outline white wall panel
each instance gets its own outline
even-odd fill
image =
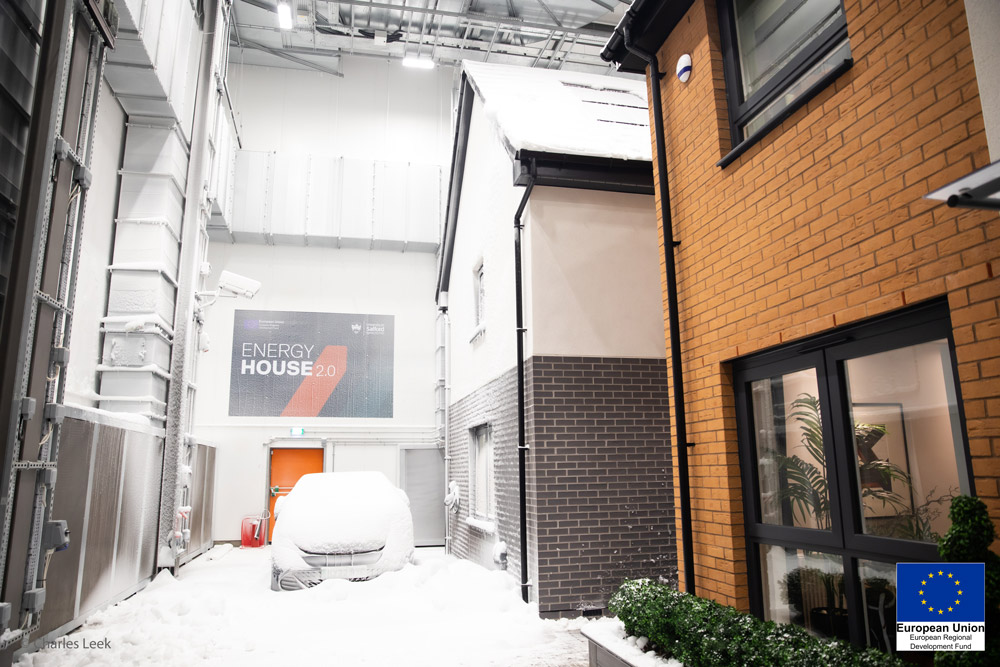
[[[114,222],[118,188],[117,172],[121,158],[125,131],[125,115],[105,81],[101,87],[100,112],[97,118],[93,160],[91,164],[94,180],[87,194],[73,324],[70,346],[72,352],[67,370],[67,402],[91,407],[95,405],[93,398],[96,388],[96,367],[101,357],[99,318],[104,314],[110,277],[107,269],[114,237]]]
[[[526,213],[525,263],[530,266],[529,321],[529,354],[572,356],[665,358],[664,327],[657,229],[653,196],[543,187],[534,189]]]
[[[511,184],[512,162],[498,140],[478,98],[474,102],[469,133],[469,145],[464,177],[462,198],[459,210],[449,290],[451,325],[451,399],[453,403],[514,367],[516,363],[516,348],[514,299],[513,216],[524,190]],[[472,341],[477,325],[474,319],[476,292],[475,271],[480,264],[484,266],[486,287],[485,324],[483,333]],[[525,274],[525,290],[530,290],[530,282]]]
[[[371,161],[347,157],[344,161],[343,180],[343,199],[340,203],[341,211],[341,238],[369,239],[373,236],[374,208],[375,165]]]
[[[409,243],[437,244],[440,240],[444,214],[444,199],[442,195],[442,188],[446,172],[435,167],[415,165],[410,171],[407,183],[407,217],[405,237]]]
[[[374,192],[377,195],[374,200],[374,236],[378,239],[406,239],[406,228],[407,214],[410,204],[408,200],[410,173],[409,165],[398,163],[390,163],[380,162],[375,165]]]
[[[436,165],[377,162],[355,158],[335,158],[331,156],[249,151],[238,151],[236,155],[234,194],[231,230],[236,241],[296,245],[313,244],[433,252],[438,245],[443,214],[441,190],[442,168]]]
[[[308,196],[306,231],[311,238],[320,238],[335,239],[341,235],[341,212],[339,203],[343,198],[343,159],[327,156],[312,155],[311,162]]]
[[[309,156],[295,155],[283,152],[275,155],[274,185],[270,219],[265,222],[265,232],[281,237],[281,241],[287,243],[297,239],[301,242],[305,235],[306,207],[310,169]]]
[[[399,62],[388,62],[367,58],[343,58],[344,78],[318,72],[239,65],[239,48],[232,47],[229,83],[240,123],[245,150],[280,151],[360,158],[370,160],[445,165],[449,163],[451,148],[451,96],[454,69],[441,66],[433,71],[416,71],[402,67]]]
[[[269,206],[274,157],[273,153],[255,152],[239,152],[236,160],[232,227],[234,234],[241,232],[259,235],[263,232],[266,207]]]

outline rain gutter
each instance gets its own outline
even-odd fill
[[[525,382],[524,339],[526,331],[523,320],[523,297],[521,240],[523,225],[521,218],[535,184],[534,161],[530,161],[528,168],[524,192],[514,216],[515,236],[514,240],[515,280],[515,309],[517,353],[517,392],[518,436],[518,473],[521,591],[524,602],[529,602],[531,584],[528,572],[528,550],[526,507],[526,458],[527,452],[525,406],[526,401]]]
[[[651,101],[655,138],[660,208],[664,240],[665,275],[667,286],[668,323],[672,373],[675,435],[680,502],[685,591],[694,594],[695,586],[690,484],[689,478],[688,447],[693,446],[687,440],[684,388],[675,256],[675,249],[680,243],[675,240],[671,217],[663,115],[660,82],[664,75],[660,72],[656,56],[637,47],[633,41],[631,29],[634,15],[630,9],[623,18],[615,32],[622,35],[622,44],[629,53],[645,61],[649,68],[648,74],[651,85]]]

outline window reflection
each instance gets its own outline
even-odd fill
[[[946,514],[951,498],[969,487],[959,476],[958,461],[964,456],[947,340],[939,340],[849,360],[845,363],[854,439],[854,458],[862,509],[863,530],[867,534],[930,542],[934,542],[951,524]]]
[[[895,564],[864,560],[858,560],[858,569],[865,601],[864,611],[867,633],[867,645],[889,653],[894,653],[896,645],[895,623],[896,615],[896,581]]]
[[[816,636],[849,639],[849,631],[844,582],[843,558],[832,554],[763,544],[760,547],[765,620],[801,625]]]
[[[824,448],[816,371],[812,368],[757,381],[751,384],[762,523],[831,530],[826,458]]]

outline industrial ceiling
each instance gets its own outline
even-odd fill
[[[597,73],[613,73],[610,65],[600,59],[600,52],[630,3],[620,0],[235,0],[231,59],[244,63],[314,69],[341,76],[340,56],[349,55],[397,59],[416,66],[453,65],[465,59],[535,67]]]

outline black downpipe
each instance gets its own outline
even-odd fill
[[[521,237],[523,226],[521,218],[535,183],[535,162],[532,158],[525,190],[514,217],[515,237],[514,241],[515,257],[515,298],[517,343],[518,437],[518,470],[519,482],[521,591],[523,600],[528,603],[530,587],[528,568],[528,550],[526,507],[526,456],[528,448],[526,443],[524,334],[526,333],[523,322],[522,268]]]
[[[692,525],[688,463],[686,421],[680,334],[677,284],[674,251],[675,243],[673,234],[668,182],[660,82],[662,75],[659,70],[656,56],[637,48],[631,40],[630,26],[627,20],[624,24],[624,43],[626,50],[649,63],[652,94],[652,107],[657,158],[658,183],[664,240],[664,253],[668,300],[668,325],[670,334],[673,388],[674,419],[678,457],[678,473],[680,489],[682,536],[686,592],[695,594],[695,577],[693,560]]]

